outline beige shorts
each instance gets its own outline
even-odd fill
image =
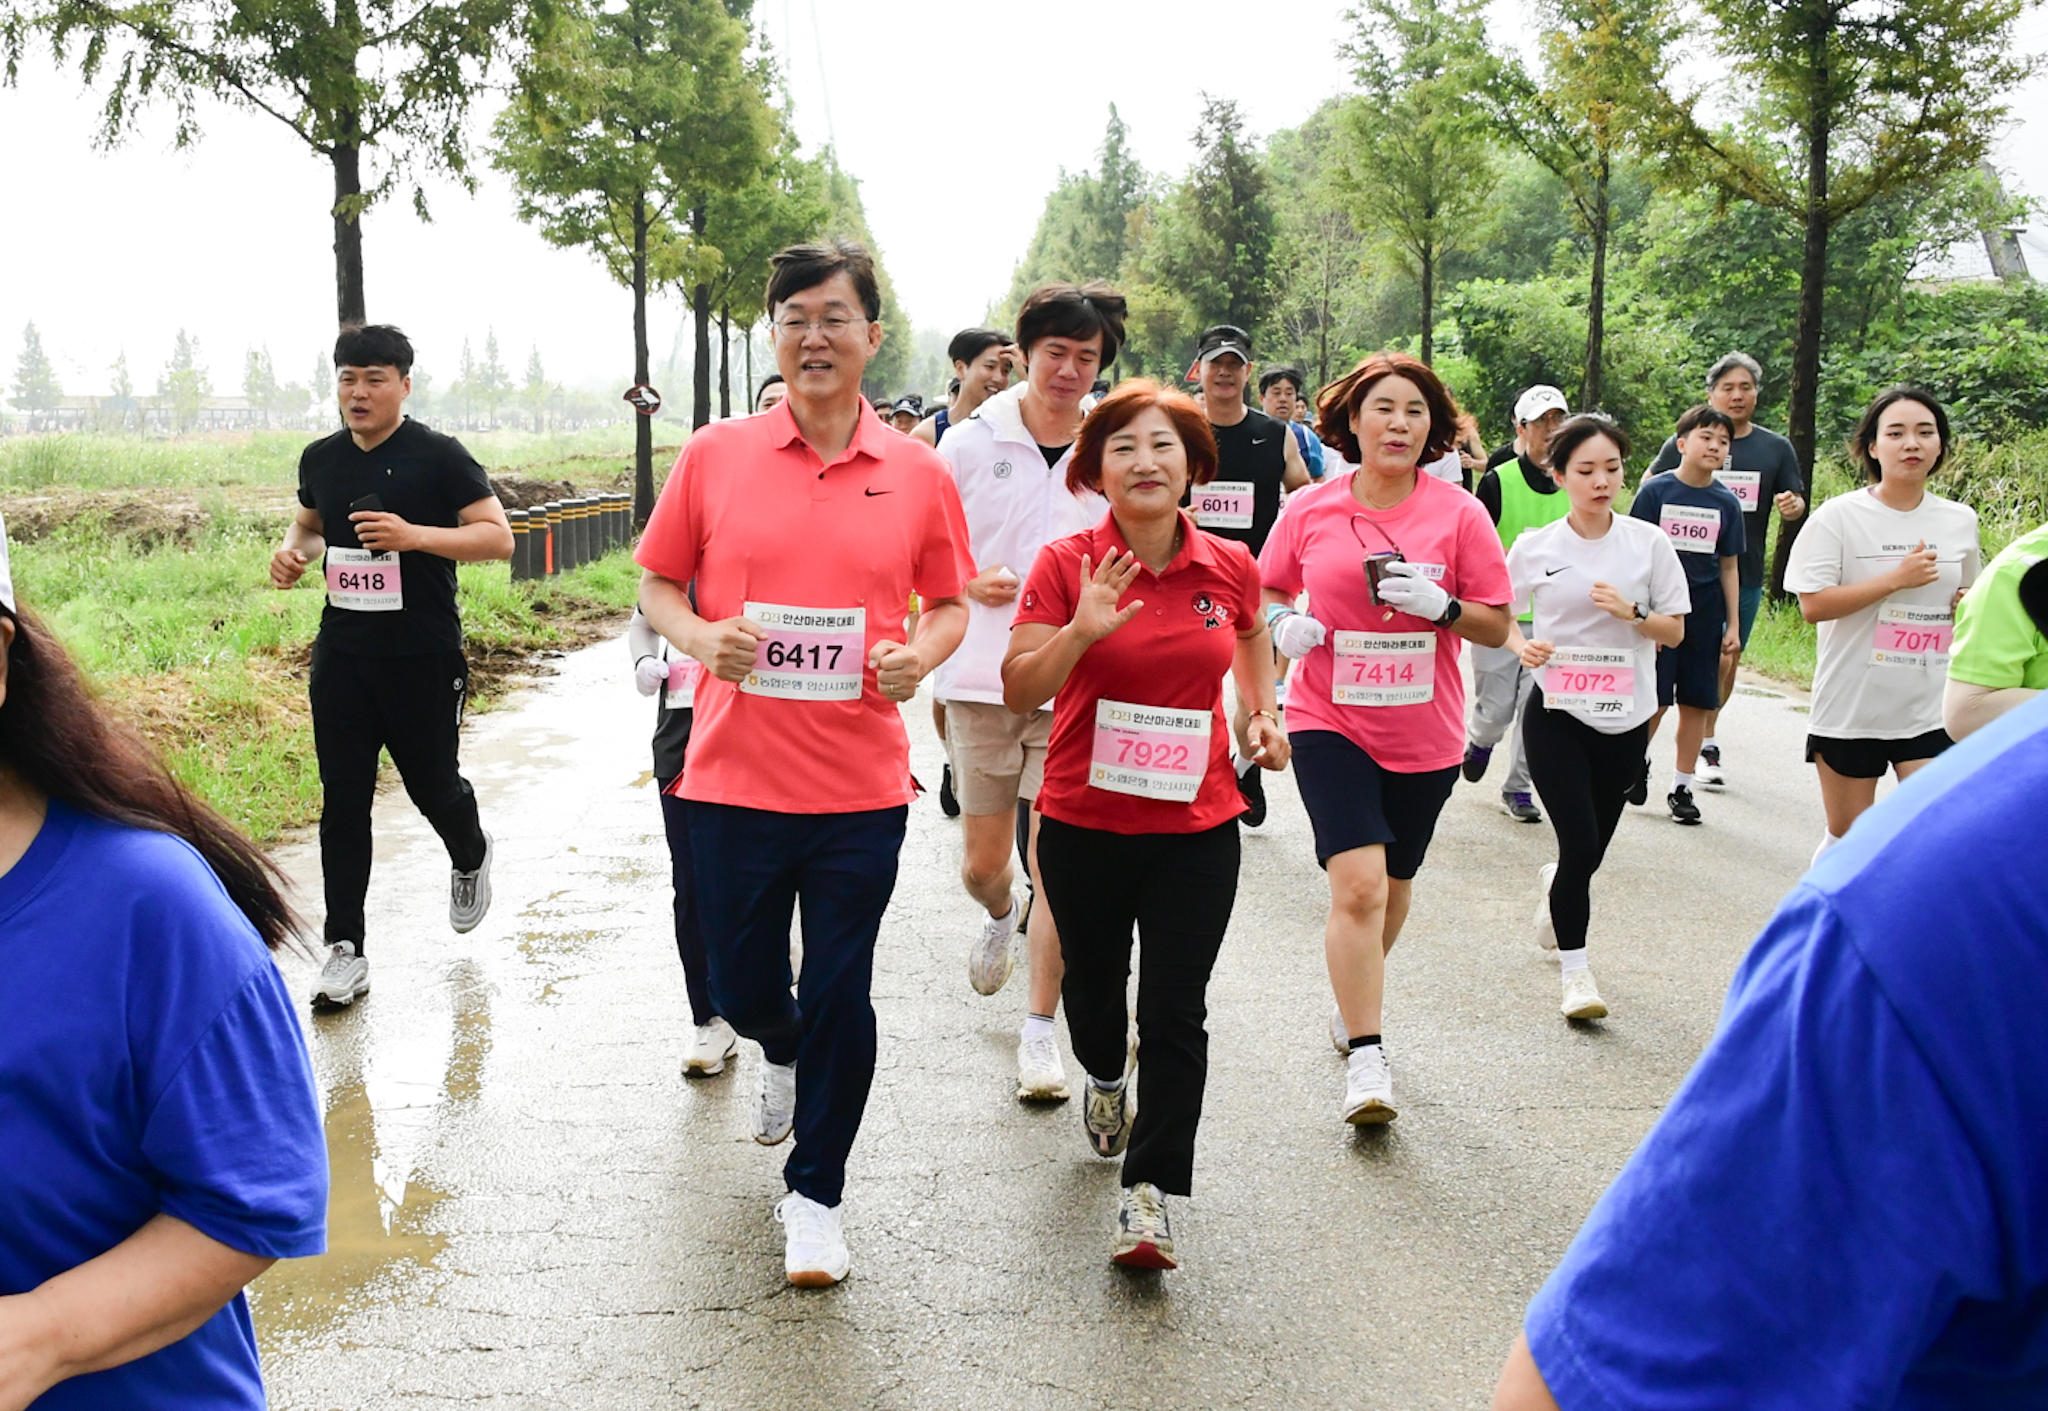
[[[1019,800],[1034,799],[1041,788],[1052,719],[1051,711],[1037,709],[1019,717],[1000,704],[977,702],[946,702],[947,746],[953,767],[955,792],[964,813],[983,816],[1010,812]]]

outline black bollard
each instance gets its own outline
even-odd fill
[[[507,517],[513,538],[513,548],[510,560],[510,576],[512,581],[520,581],[528,577],[528,555],[530,535],[527,512],[520,509],[507,510]]]

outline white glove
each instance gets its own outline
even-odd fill
[[[1306,614],[1296,611],[1280,616],[1272,626],[1272,635],[1276,646],[1282,655],[1290,659],[1299,659],[1324,642],[1327,628],[1320,621]]]
[[[1390,561],[1384,568],[1378,589],[1381,602],[1432,623],[1442,617],[1449,608],[1450,594],[1436,582],[1421,576],[1421,565],[1405,561]]]
[[[654,696],[668,684],[670,664],[654,656],[644,656],[636,663],[634,675],[636,690],[643,696]]]

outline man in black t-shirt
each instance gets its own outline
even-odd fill
[[[334,348],[339,400],[346,429],[305,448],[299,468],[299,510],[270,563],[270,581],[281,591],[295,586],[315,556],[324,556],[327,602],[313,650],[309,691],[323,798],[320,837],[329,957],[312,995],[315,1006],[346,1005],[368,990],[364,910],[372,859],[371,814],[381,750],[388,749],[410,796],[444,841],[452,864],[449,922],[459,933],[474,929],[488,909],[491,841],[480,825],[473,790],[459,772],[458,738],[468,679],[456,595],[456,563],[508,559],[514,547],[508,521],[485,473],[459,442],[403,417],[414,350],[395,326],[344,329]]]
[[[1279,512],[1283,491],[1295,491],[1311,483],[1308,467],[1289,427],[1245,403],[1252,372],[1250,336],[1233,325],[1215,325],[1201,332],[1195,372],[1218,451],[1218,471],[1211,483],[1191,490],[1187,503],[1197,524],[1211,534],[1243,543],[1257,557]],[[1253,828],[1262,824],[1267,809],[1260,772],[1249,756],[1247,707],[1240,701],[1234,713],[1238,787],[1249,808],[1242,821]]]

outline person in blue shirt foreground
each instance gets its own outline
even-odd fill
[[[1949,751],[1863,816],[1787,898],[1737,971],[1716,1037],[1535,1298],[1495,1393],[1495,1411],[1543,1408],[2037,1408],[2048,1405],[2048,1052],[2040,1021],[2048,983],[2048,883],[2039,800],[2048,789],[2048,699],[2034,699]]]
[[[137,733],[105,716],[57,641],[14,602],[0,525],[0,951],[9,979],[0,989],[0,1410],[263,1408],[265,1401],[244,1287],[275,1260],[323,1251],[328,1162],[310,1064],[292,1004],[266,948],[282,944],[295,925],[268,859],[174,781]]]

